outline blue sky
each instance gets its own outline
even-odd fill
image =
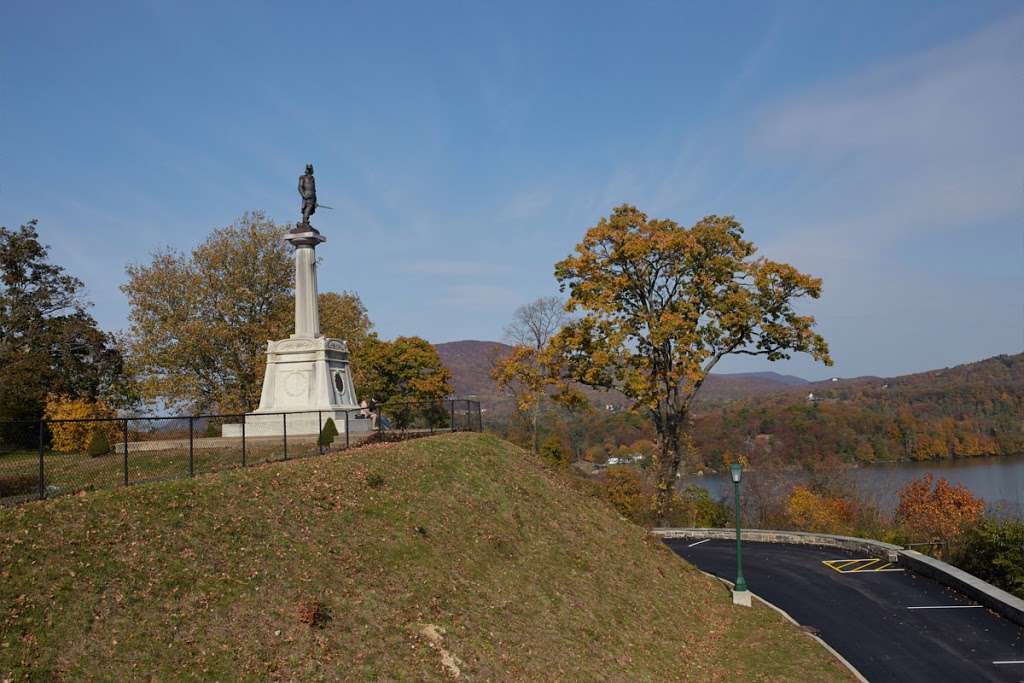
[[[109,330],[127,326],[123,268],[166,244],[187,250],[249,209],[262,208],[280,222],[298,218],[296,179],[308,161],[316,165],[320,200],[338,210],[318,212],[315,223],[330,239],[321,249],[320,289],[358,291],[382,335],[417,334],[434,341],[498,339],[515,306],[558,291],[551,270],[598,218],[623,201],[689,225],[706,213],[735,213],[764,254],[825,278],[824,298],[808,306],[832,345],[836,368],[828,370],[805,359],[773,364],[745,357],[723,364],[726,371],[774,369],[812,378],[914,372],[1024,350],[1024,12],[1018,2],[696,3],[272,3],[204,2],[46,3],[8,0],[0,5],[0,225],[15,226],[35,217],[55,259],[86,282],[97,320]]]

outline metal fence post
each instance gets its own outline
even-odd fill
[[[287,460],[288,456],[287,443],[287,413],[282,413],[283,423],[283,459]]]
[[[128,460],[128,419],[125,419],[122,426],[123,465],[123,482],[126,487],[129,483]]]
[[[194,476],[194,437],[193,433],[194,419],[191,415],[189,418],[189,460],[188,464],[189,474],[190,478]]]
[[[350,444],[349,437],[349,412],[345,410],[345,446],[347,450]]]
[[[241,425],[242,447],[242,467],[246,467],[246,430],[245,415],[243,415]]]
[[[45,498],[45,484],[44,461],[44,431],[45,423],[40,420],[39,425],[38,461],[39,479],[38,493],[41,500]]]
[[[322,413],[321,411],[318,411],[318,437],[317,435],[318,450],[321,455],[323,454],[323,447],[321,444],[320,434],[323,432]]]
[[[450,401],[450,419],[451,431],[454,432],[456,431],[455,420],[455,402],[452,398]]]
[[[377,404],[376,408],[377,416],[378,428],[378,432],[380,436],[380,440],[383,441],[384,439],[384,434],[383,413],[381,404]]]

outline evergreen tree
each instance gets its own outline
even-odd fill
[[[328,418],[326,422],[323,426],[319,434],[318,443],[321,448],[329,448],[339,433],[332,418]]]

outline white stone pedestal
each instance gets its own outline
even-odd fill
[[[293,337],[286,340],[268,342],[267,361],[260,404],[257,410],[246,416],[246,436],[280,435],[285,427],[281,413],[288,413],[287,428],[289,434],[316,434],[329,417],[333,419],[340,434],[345,430],[345,412],[359,409],[350,371],[347,345],[341,340],[319,337],[314,339]],[[349,431],[368,431],[371,421],[357,416],[355,412],[349,412]],[[241,436],[241,424],[223,425],[222,436]]]
[[[284,238],[295,247],[296,286],[295,295],[295,333],[289,339],[268,342],[266,367],[259,408],[245,417],[246,437],[281,435],[285,428],[285,420],[280,413],[287,413],[287,434],[318,434],[321,426],[329,418],[333,419],[339,433],[345,433],[347,414],[349,432],[369,431],[371,422],[369,418],[355,412],[359,407],[349,365],[349,353],[345,341],[320,336],[315,247],[327,239],[318,232],[311,230],[304,232],[291,232]],[[238,437],[242,435],[242,425],[226,423],[221,430],[224,437]]]

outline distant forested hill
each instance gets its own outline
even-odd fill
[[[434,345],[441,360],[452,373],[455,393],[460,397],[475,396],[493,408],[505,405],[510,411],[511,405],[507,398],[498,392],[489,373],[496,359],[502,358],[511,352],[511,347],[500,342],[465,340]],[[779,392],[795,386],[808,385],[807,381],[798,377],[770,372],[712,374],[701,391],[700,400],[704,405],[715,405],[743,398]],[[629,406],[629,400],[620,393],[597,390],[586,390],[595,406],[613,405],[620,410]]]
[[[966,365],[892,378],[867,378],[809,383],[754,400],[739,400],[699,415],[695,422],[695,436],[699,452],[707,464],[719,464],[725,452],[742,453],[761,446],[789,462],[808,462],[832,455],[864,462],[901,459],[924,460],[957,457],[1024,453],[1024,354],[1002,355]]]
[[[808,463],[835,456],[848,461],[868,462],[907,459],[921,460],[1024,453],[1024,354],[999,356],[959,366],[891,378],[869,377],[812,382],[771,372],[711,375],[700,392],[694,422],[696,457],[706,465],[719,467],[725,454],[747,454],[760,448],[789,463]],[[611,452],[636,440],[653,441],[653,430],[643,417],[623,415],[630,401],[617,392],[587,390],[592,402],[599,410],[570,424],[551,416],[548,431],[561,434],[566,446],[576,453]],[[489,374],[494,359],[506,355],[512,347],[497,342],[461,341],[435,345],[443,363],[452,371],[455,390],[459,396],[476,395],[488,408],[493,420],[503,421],[515,411],[511,400],[498,394]],[[512,439],[515,431],[501,430]],[[616,409],[610,413],[602,408],[609,405]]]

